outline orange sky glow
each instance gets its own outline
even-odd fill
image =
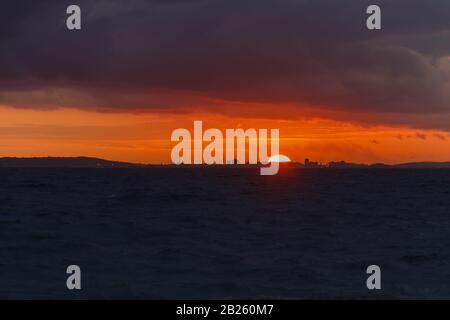
[[[170,141],[171,132],[178,128],[186,128],[193,131],[193,120],[202,120],[204,128],[217,128],[223,130],[227,128],[256,128],[280,128],[280,152],[287,155],[294,161],[302,162],[305,158],[326,163],[335,160],[363,163],[374,163],[379,162],[392,163],[422,161],[450,161],[450,133],[444,131],[419,129],[408,127],[388,125],[368,125],[355,122],[333,120],[322,117],[295,117],[288,119],[253,118],[248,116],[236,117],[224,114],[199,112],[171,113],[147,113],[82,111],[77,109],[50,109],[46,110],[20,109],[3,106],[0,109],[0,156],[30,157],[53,156],[92,156],[113,160],[146,163],[170,163],[171,148],[177,143]]]

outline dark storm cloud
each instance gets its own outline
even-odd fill
[[[217,0],[165,1],[126,0],[30,1],[17,0],[4,3],[0,15],[0,104],[28,107],[52,106],[146,108],[176,107],[183,103],[169,95],[194,95],[225,100],[316,105],[329,109],[366,112],[418,114],[444,114],[450,112],[450,0],[390,0],[378,1],[383,13],[383,31],[370,31],[365,28],[366,7],[374,1],[356,0]],[[83,27],[82,31],[72,32],[65,29],[65,7],[75,3],[82,7]],[[194,104],[199,101],[187,99],[187,104]]]

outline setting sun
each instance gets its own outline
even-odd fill
[[[288,157],[284,155],[274,155],[269,158],[269,162],[273,162],[284,163],[291,162],[291,159]]]

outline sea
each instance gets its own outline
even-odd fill
[[[22,169],[0,168],[0,298],[5,299],[413,299],[450,298],[450,169],[316,169],[284,168],[276,176],[260,176],[259,169],[234,167],[188,168],[161,167],[118,169]],[[81,290],[68,290],[66,283],[70,264],[81,268]],[[380,266],[381,290],[367,289],[367,268],[372,265]]]

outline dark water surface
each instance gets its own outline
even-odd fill
[[[450,298],[450,170],[373,169],[369,170],[304,170],[288,168],[276,176],[260,176],[257,169],[231,168],[184,169],[180,168],[149,168],[140,169],[0,169],[0,298]],[[382,268],[382,291],[369,292],[366,287],[366,267],[373,263]],[[72,263],[82,268],[82,291],[66,290],[66,267]]]

